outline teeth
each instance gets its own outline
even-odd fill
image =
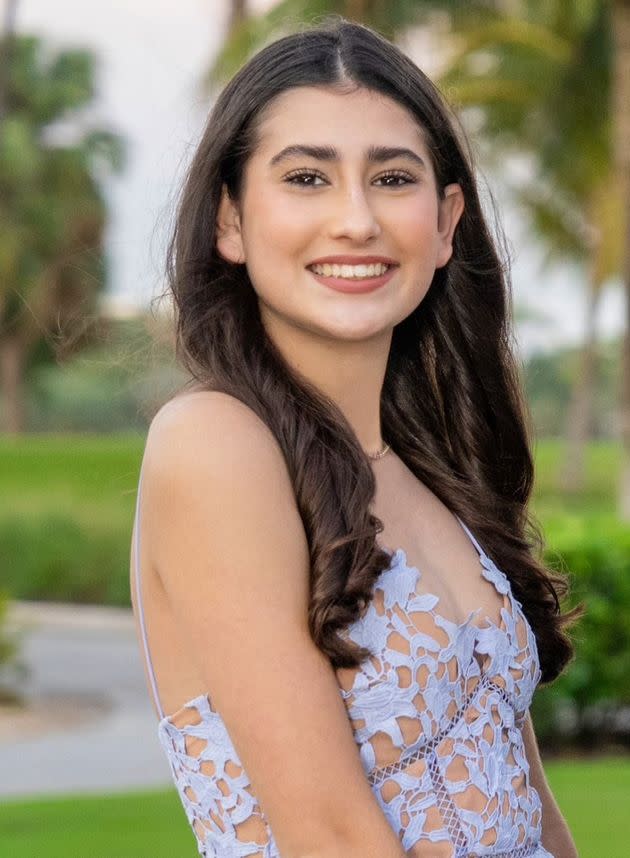
[[[347,265],[329,264],[313,265],[311,267],[314,272],[324,276],[330,276],[351,279],[363,279],[369,277],[381,276],[387,271],[390,266],[381,262],[376,264]]]

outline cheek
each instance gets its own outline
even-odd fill
[[[313,217],[304,205],[290,199],[283,195],[273,195],[267,190],[259,195],[254,205],[250,206],[250,218],[244,233],[246,253],[249,248],[249,257],[255,268],[266,268],[272,265],[290,265],[302,259],[303,248],[308,241],[313,228]]]
[[[437,203],[429,198],[423,196],[413,201],[407,206],[401,206],[395,212],[392,221],[392,231],[401,247],[407,252],[412,254],[416,252],[427,251],[435,245],[437,236]]]
[[[291,313],[296,300],[303,300],[295,287],[299,274],[299,269],[307,263],[309,249],[312,245],[312,218],[305,218],[304,207],[292,205],[284,199],[274,198],[267,190],[249,210],[249,219],[243,230],[243,237],[247,271],[254,290],[261,299],[278,312]]]

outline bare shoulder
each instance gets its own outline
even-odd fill
[[[201,533],[204,537],[206,558],[213,557],[214,577],[218,568],[226,566],[256,569],[261,551],[280,552],[304,573],[285,582],[285,593],[294,599],[291,609],[303,618],[307,615],[309,552],[307,538],[282,450],[271,430],[249,406],[232,396],[219,391],[199,391],[175,398],[164,405],[154,417],[148,433],[143,467],[153,563],[168,592],[173,575],[183,566],[178,561],[191,540],[201,547]],[[194,568],[205,574],[199,564],[187,564],[189,578]]]
[[[149,431],[149,438],[153,446],[164,441],[173,433],[194,432],[202,428],[204,433],[229,429],[266,439],[268,443],[275,443],[272,433],[266,425],[250,407],[235,397],[222,391],[206,390],[194,390],[177,395],[164,404],[153,417]]]
[[[163,479],[177,483],[183,480],[193,487],[200,473],[206,468],[215,481],[229,478],[236,483],[240,480],[252,483],[262,480],[279,480],[288,489],[288,474],[283,454],[278,441],[265,423],[248,405],[223,391],[192,391],[174,398],[161,407],[150,423],[145,452],[145,469],[152,475],[161,474]]]

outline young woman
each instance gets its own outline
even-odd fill
[[[143,458],[134,532],[132,594],[162,742],[201,856],[288,858],[399,858],[403,856],[575,856],[576,849],[544,776],[528,709],[537,685],[555,679],[573,655],[559,603],[568,582],[544,568],[532,549],[542,541],[527,534],[533,468],[518,370],[512,351],[507,279],[482,212],[470,159],[443,100],[427,77],[391,43],[364,26],[337,18],[267,45],[234,76],[215,104],[184,185],[167,268],[176,309],[178,355],[191,374],[191,385],[161,408],[151,423]]]

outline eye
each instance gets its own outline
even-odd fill
[[[289,174],[285,177],[284,181],[292,185],[304,187],[318,187],[311,181],[301,181],[302,179],[306,179],[310,180],[318,178],[322,178],[321,174],[310,170],[301,170]]]
[[[416,179],[410,174],[403,171],[391,171],[382,175],[376,180],[386,180],[393,179],[401,180],[400,183],[387,183],[384,187],[401,187],[405,184],[415,183]]]

